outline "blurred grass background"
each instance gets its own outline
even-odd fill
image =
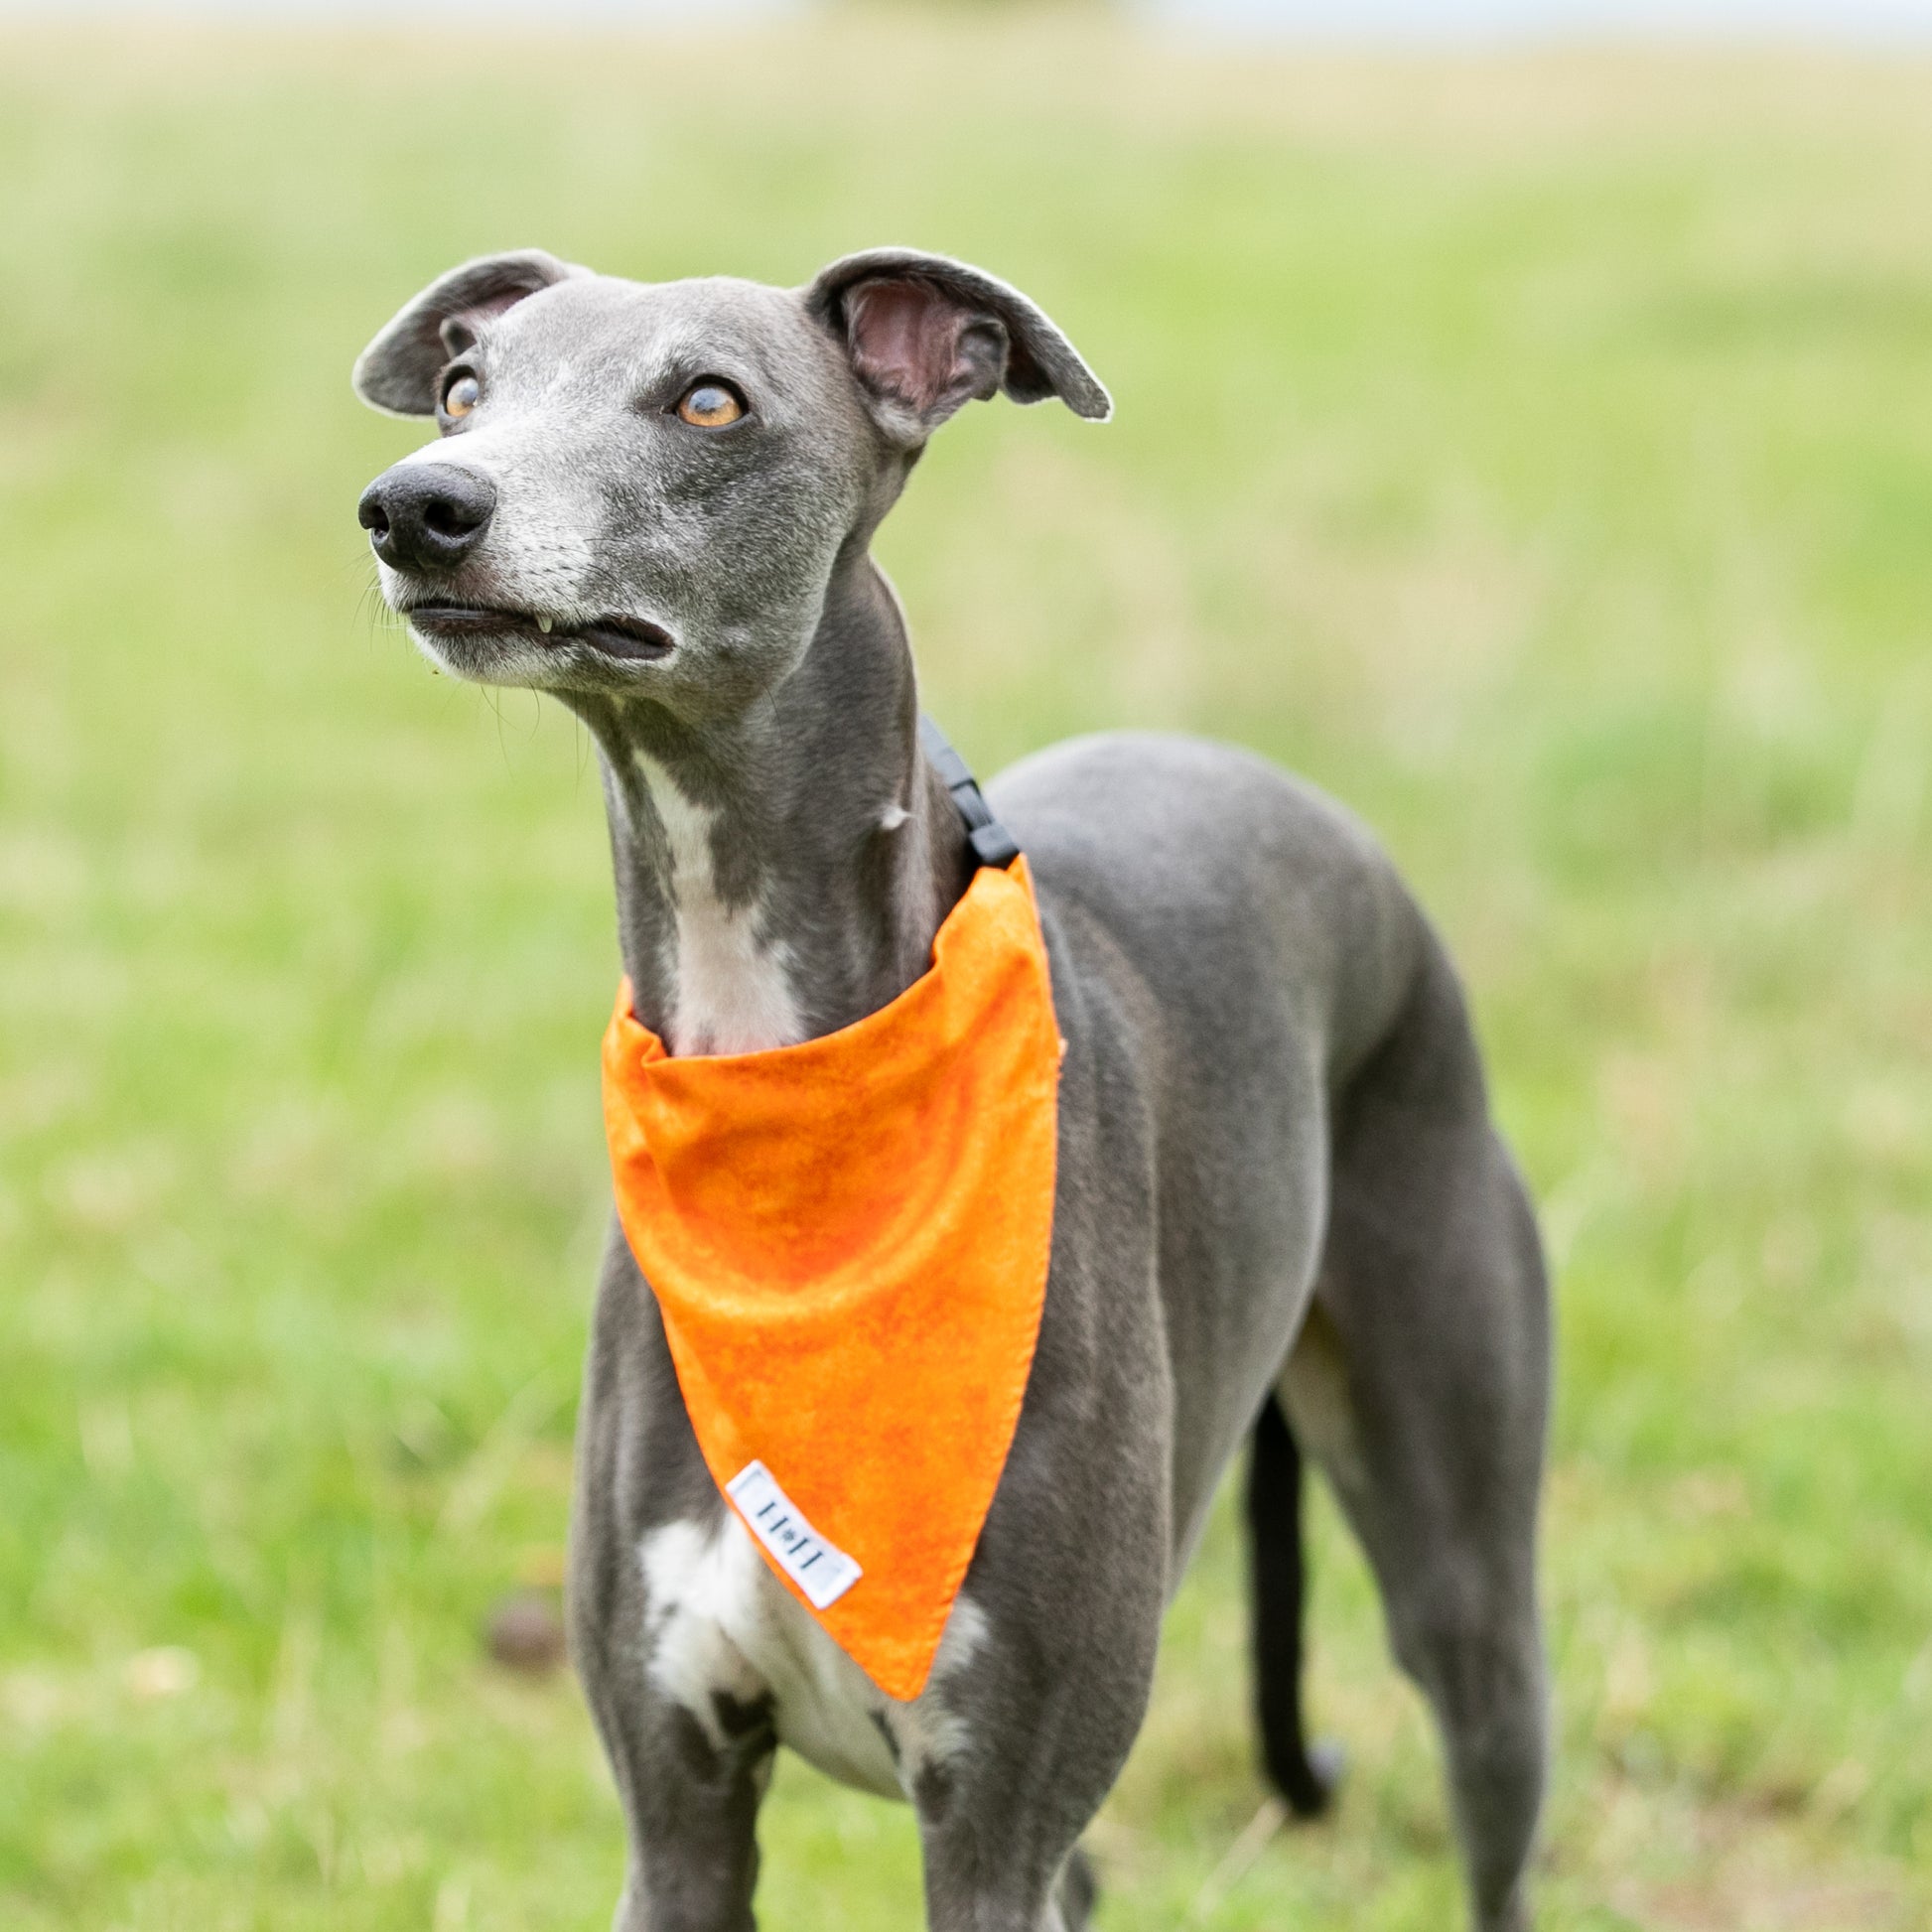
[[[621,1881],[620,1817],[573,1684],[506,1677],[477,1639],[499,1592],[555,1574],[591,1274],[605,1214],[595,1053],[617,964],[590,752],[561,713],[438,681],[372,610],[354,496],[415,435],[351,403],[349,359],[402,299],[462,255],[526,242],[645,279],[723,270],[793,283],[847,248],[899,239],[979,260],[1041,299],[1114,387],[1119,418],[1099,431],[1051,410],[974,409],[944,433],[881,543],[911,612],[932,706],[983,769],[1071,731],[1150,723],[1239,738],[1313,775],[1378,825],[1447,930],[1471,981],[1504,1118],[1537,1183],[1562,1281],[1562,1387],[1546,1537],[1561,1749],[1542,1882],[1546,1928],[1923,1928],[1932,1909],[1932,902],[1925,876],[1932,668],[1932,66],[1730,56],[1344,60],[1188,52],[1090,17],[931,22],[851,14],[735,41],[271,40],[112,30],[0,39],[0,1919],[11,1931],[603,1927]],[[1444,1927],[1460,1913],[1430,1735],[1388,1663],[1363,1571],[1322,1506],[1312,1700],[1355,1765],[1339,1820],[1227,1863],[1254,1810],[1236,1546],[1223,1520],[1174,1613],[1148,1733],[1098,1831],[1107,1927]],[[788,1766],[767,1809],[762,1918],[779,1932],[915,1923],[910,1819]]]

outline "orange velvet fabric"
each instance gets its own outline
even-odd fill
[[[1028,1379],[1043,1302],[1053,1210],[1059,1041],[1033,886],[1023,858],[1010,870],[982,868],[937,934],[932,968],[887,1008],[835,1034],[791,1046],[737,1055],[673,1057],[633,1016],[626,983],[604,1042],[605,1111],[619,1212],[633,1254],[659,1303],[680,1387],[703,1456],[722,1490],[758,1460],[816,1534],[859,1565],[859,1580],[814,1615],[884,1692],[903,1700],[920,1692],[1005,1463]],[[809,1608],[811,1599],[757,1536],[771,1569]]]

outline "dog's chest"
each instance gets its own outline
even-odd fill
[[[777,1737],[831,1777],[882,1796],[905,1797],[922,1768],[951,1757],[967,1742],[967,1724],[945,1702],[945,1685],[987,1641],[985,1618],[964,1595],[955,1601],[926,1689],[919,1698],[902,1704],[882,1693],[773,1576],[736,1515],[728,1511],[714,1527],[678,1521],[644,1537],[639,1553],[647,1590],[647,1669],[658,1690],[689,1711],[721,1749],[740,1717],[768,1697]]]

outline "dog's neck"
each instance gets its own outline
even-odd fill
[[[933,935],[971,877],[957,809],[918,747],[914,671],[897,600],[861,548],[835,568],[816,634],[799,667],[774,690],[732,718],[693,725],[653,703],[593,703],[578,709],[599,743],[615,864],[621,946],[638,1017],[676,1054],[750,1052],[831,1033],[889,1004],[928,967]]]

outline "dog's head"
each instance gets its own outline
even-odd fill
[[[1110,399],[1066,340],[1032,302],[990,276],[942,257],[890,248],[844,258],[799,291],[720,278],[648,285],[600,276],[533,250],[470,261],[429,286],[376,337],[354,366],[353,384],[364,402],[393,414],[436,418],[440,437],[377,478],[360,500],[385,595],[435,661],[476,681],[561,690],[638,693],[694,716],[739,706],[785,675],[807,649],[839,555],[870,537],[930,433],[966,401],[1003,392],[1024,403],[1057,395],[1082,417],[1105,418]]]

